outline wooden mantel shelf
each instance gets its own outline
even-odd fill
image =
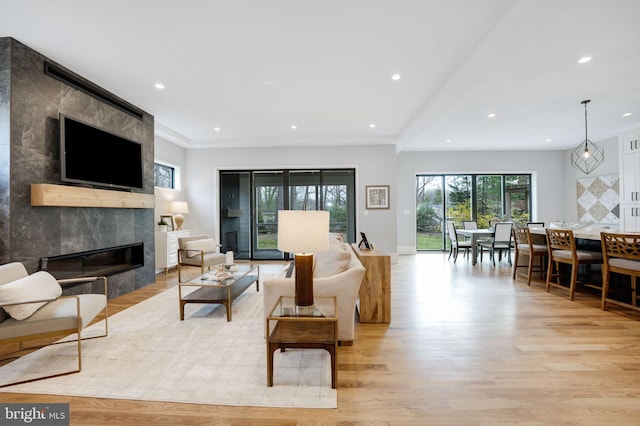
[[[155,208],[155,196],[151,194],[133,193],[120,191],[88,188],[49,184],[31,184],[31,206],[83,207],[122,208]]]

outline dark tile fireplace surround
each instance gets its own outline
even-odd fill
[[[137,116],[113,105],[127,102],[67,69],[68,75],[80,82],[77,87],[45,73],[45,63],[54,63],[50,59],[12,38],[0,38],[0,263],[22,262],[30,274],[40,269],[42,259],[46,261],[46,268],[56,276],[104,274],[108,276],[109,298],[113,298],[155,282],[154,227],[154,208],[39,207],[31,205],[31,183],[61,184],[59,147],[58,114],[62,113],[79,119],[97,127],[120,134],[143,145],[144,183],[144,194],[153,194],[154,128],[154,117],[143,111]],[[94,291],[88,283],[69,290],[74,293]],[[112,263],[118,264],[117,269],[98,270],[93,268]],[[70,266],[77,269],[67,271],[55,269]]]

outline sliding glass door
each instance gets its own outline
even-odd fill
[[[499,221],[510,221],[522,226],[531,219],[531,175],[526,174],[520,175],[440,175],[417,175],[416,180],[416,250],[448,250],[449,241],[445,231],[447,221],[453,221],[457,227],[461,227],[464,221],[476,221],[479,228],[486,228]]]
[[[330,231],[344,234],[348,242],[355,242],[355,171],[351,169],[321,169],[317,170],[288,170],[220,171],[221,240],[225,250],[235,248],[234,252],[238,258],[255,259],[282,259],[284,254],[277,250],[277,212],[282,209],[299,210],[326,210],[330,212]]]

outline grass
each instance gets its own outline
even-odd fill
[[[439,234],[433,234],[417,233],[417,250],[442,250],[442,235],[438,233]]]

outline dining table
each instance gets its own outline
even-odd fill
[[[456,229],[457,235],[467,237],[471,239],[472,259],[472,265],[477,265],[478,244],[479,240],[493,237],[494,233],[494,229]]]

